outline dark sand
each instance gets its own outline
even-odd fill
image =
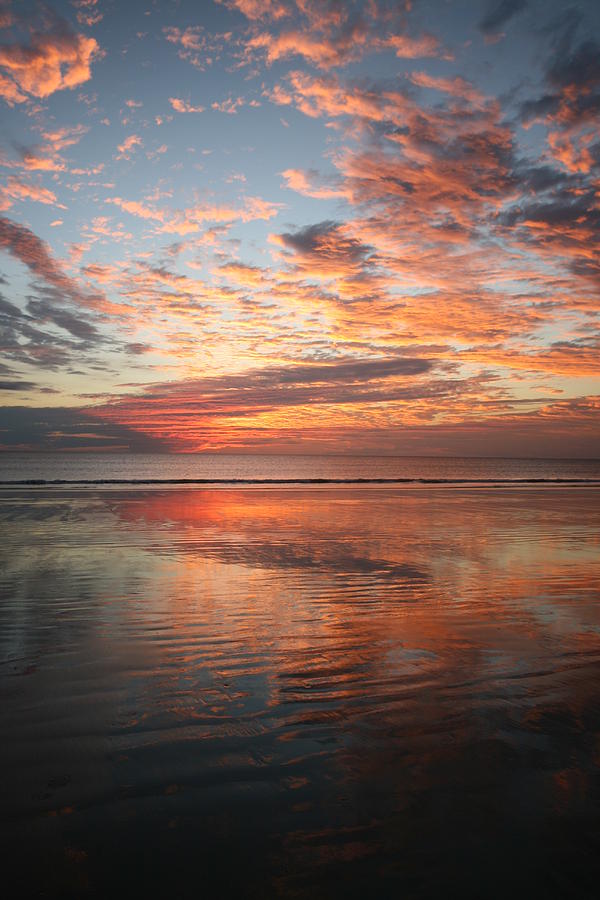
[[[0,491],[0,705],[1,839],[4,879],[12,868],[21,881],[17,897],[406,897],[596,897],[600,869],[600,490],[591,488],[509,488],[395,489],[16,489]]]

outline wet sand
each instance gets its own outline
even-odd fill
[[[600,869],[600,488],[468,488],[6,489],[0,492],[0,762],[2,801],[0,840],[25,897],[173,896],[312,897],[416,897],[595,896]]]

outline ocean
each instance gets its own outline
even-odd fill
[[[561,481],[584,482],[600,481],[600,459],[520,459],[441,457],[337,456],[201,454],[190,454],[4,453],[0,455],[0,483],[28,482],[98,483],[255,483],[312,482],[345,483],[463,483],[546,482]]]
[[[500,900],[516,892],[533,897],[595,897],[600,876],[598,748],[600,744],[600,490],[597,461],[472,460],[347,458],[50,456],[3,456],[0,501],[0,830],[4,878],[19,885],[16,896],[55,898],[147,897],[342,898],[431,898],[443,895]],[[174,483],[181,479],[244,479],[248,484]],[[345,483],[300,483],[301,479],[345,478]]]

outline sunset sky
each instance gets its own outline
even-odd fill
[[[579,456],[600,456],[600,5],[592,0],[403,0],[233,0],[162,2],[77,0],[49,5],[0,2],[0,329],[0,449],[31,449]]]

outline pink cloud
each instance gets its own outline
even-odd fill
[[[379,42],[381,47],[391,48],[399,58],[413,59],[427,57],[436,57],[442,54],[439,41],[433,35],[425,35],[419,38],[412,38],[404,34],[395,34]]]
[[[100,47],[95,39],[71,31],[66,23],[54,16],[49,24],[50,30],[35,31],[30,27],[31,38],[28,44],[5,44],[0,47],[0,68],[5,72],[0,77],[0,94],[8,104],[21,103],[30,97],[45,98],[59,90],[72,89],[91,79],[91,62],[101,56]]]
[[[238,97],[234,99],[230,97],[221,102],[214,102],[210,105],[212,109],[229,114],[236,114],[239,108],[241,108],[245,103],[244,98]]]
[[[291,13],[293,7],[290,3],[282,2],[282,0],[216,0],[216,2],[221,3],[231,9],[237,9],[251,20],[265,19],[278,20],[287,16]]]
[[[132,153],[138,147],[142,146],[142,140],[138,135],[132,134],[125,139],[117,148],[120,151],[116,158],[119,159],[129,159]]]
[[[97,9],[98,0],[72,0],[73,4],[77,9],[77,19],[80,24],[89,27],[99,23],[103,18],[104,14]]]
[[[66,208],[63,205],[58,203],[56,195],[50,190],[39,185],[32,184],[23,182],[14,177],[9,177],[4,186],[0,186],[0,208],[6,210],[16,201],[22,201],[27,200],[37,202],[48,205],[55,205],[62,209]]]
[[[178,52],[179,58],[189,63],[199,70],[204,71],[206,67],[211,65],[215,54],[219,52],[222,41],[226,40],[230,35],[218,36],[208,35],[201,26],[190,26],[184,29],[172,26],[163,28],[163,33],[168,42],[179,47]]]
[[[412,83],[418,86],[437,90],[468,101],[475,104],[481,104],[485,99],[484,95],[463,78],[457,77],[452,79],[433,77],[424,72],[413,72],[409,76]]]
[[[228,224],[258,220],[267,220],[277,215],[280,205],[266,201],[258,197],[246,197],[241,207],[206,203],[201,203],[179,210],[151,207],[137,201],[129,201],[117,196],[106,200],[138,218],[159,222],[161,232],[184,235],[197,232],[207,223]]]
[[[200,113],[204,111],[205,107],[198,105],[199,106],[194,106],[184,100],[177,98],[169,98],[169,102],[174,110],[180,113]]]
[[[316,199],[329,199],[343,198],[348,195],[343,189],[327,187],[324,186],[320,187],[315,184],[317,177],[317,173],[294,169],[287,169],[281,173],[286,181],[286,187],[303,195]]]

